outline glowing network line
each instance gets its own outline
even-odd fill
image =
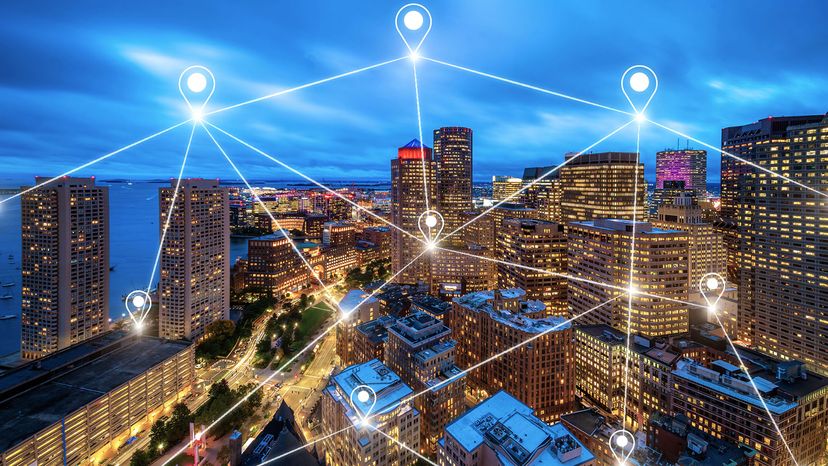
[[[178,195],[185,168],[190,151],[197,123],[193,122],[191,131],[180,168],[175,187],[165,221],[160,240],[159,245],[146,289],[146,294],[149,295],[154,281],[157,268],[159,264],[165,241]],[[139,325],[143,323],[149,311],[149,306],[142,313],[139,323]]]
[[[578,282],[587,283],[606,288],[619,291],[622,295],[630,293],[640,296],[677,303],[700,308],[707,309],[707,307],[698,303],[690,302],[638,290],[630,290],[630,288],[592,280],[585,278],[516,263],[474,254],[459,250],[439,247],[435,249],[500,264],[559,277]]]
[[[412,57],[411,63],[412,63],[416,101],[417,118],[420,147],[420,155],[422,166],[423,186],[425,206],[426,211],[430,210],[429,200],[428,179],[425,156],[425,151],[423,137],[422,121],[418,79],[416,65],[416,60]]]
[[[387,438],[391,440],[406,450],[412,453],[425,462],[433,466],[440,466],[438,464],[411,448],[403,442],[391,436],[375,426],[371,426],[372,429]]]
[[[298,248],[293,240],[290,236],[287,230],[283,229],[280,223],[272,214],[270,210],[255,192],[247,180],[232,160],[205,125],[201,123],[202,127],[219,150],[240,178],[259,204],[269,216],[272,222],[276,224],[277,229],[282,232],[294,251],[299,257],[323,289],[322,292],[332,305],[338,308],[338,303],[333,299],[328,290],[330,288],[324,282],[302,252]]]
[[[760,401],[771,422],[790,456],[795,466],[799,466],[796,458],[791,448],[785,438],[780,428],[775,420],[766,403],[742,359],[733,342],[726,330],[717,312],[713,312],[717,322],[722,330],[727,340],[730,347],[733,351],[739,363],[740,368],[747,377],[753,389]]]
[[[828,193],[820,191],[814,188],[792,179],[784,175],[757,164],[731,153],[709,144],[675,129],[669,127],[652,120],[647,120],[651,123],[659,127],[675,134],[683,138],[687,139],[724,155],[751,166],[761,171],[784,180],[823,197],[828,197]]]
[[[323,338],[327,335],[341,323],[342,323],[345,317],[341,317],[329,326],[319,335],[272,373],[210,424],[200,431],[198,435],[202,436],[234,411],[274,378],[281,373],[303,354],[318,343]],[[425,249],[421,254],[417,256],[411,261],[390,277],[368,297],[359,303],[354,309],[358,308],[372,296],[391,282],[425,253]],[[191,441],[177,451],[166,461],[160,466],[165,466],[174,458],[185,451],[193,445]],[[204,127],[205,131],[210,134],[208,130]],[[216,140],[210,135],[211,139]]]
[[[232,105],[220,108],[203,114],[205,118],[212,115],[243,106],[269,99],[283,95],[329,82],[366,71],[374,69],[409,58],[409,56],[405,56],[389,60],[350,71],[326,78],[297,86],[279,91],[260,97]]]
[[[629,369],[633,303],[634,294],[632,292],[634,288],[633,282],[635,270],[636,232],[637,227],[638,175],[640,155],[640,145],[641,123],[640,120],[637,125],[636,144],[636,155],[634,181],[632,225],[629,267],[629,277],[628,286],[631,292],[628,295],[626,337],[626,343],[624,373],[624,392],[623,405],[622,428],[626,423],[627,407],[629,376]]]
[[[355,208],[363,212],[410,237],[424,243],[424,240],[393,223],[383,217],[360,205],[337,191],[332,189],[276,158],[266,153],[262,150],[241,139],[206,120],[206,124],[248,148],[308,181],[345,201]]]
[[[21,191],[4,199],[0,200],[0,205],[35,190],[50,184],[55,181],[107,159],[124,151],[139,145],[177,128],[191,121],[192,120],[186,120],[181,122],[134,142],[120,148],[61,174],[41,183]]]
[[[513,199],[517,196],[554,173],[561,168],[565,166],[593,148],[610,138],[627,127],[637,120],[633,119],[622,125],[566,160],[557,166],[544,173],[543,175],[524,185],[513,193],[486,209],[481,213],[463,224],[454,230],[443,236],[439,243],[452,236],[476,221],[485,216],[494,209],[507,202]]]
[[[506,78],[443,61],[425,56],[420,55],[419,58],[449,67],[510,84],[573,101],[589,105],[595,107],[631,116],[635,116],[635,114],[615,108],[582,99],[558,92]]]

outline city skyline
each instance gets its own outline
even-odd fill
[[[6,9],[4,40],[19,45],[3,58],[9,72],[0,81],[4,89],[0,99],[9,111],[3,119],[4,159],[16,161],[6,174],[25,177],[51,174],[30,163],[34,156],[56,168],[70,168],[178,121],[186,115],[176,88],[176,76],[186,66],[199,63],[213,68],[217,83],[214,105],[231,104],[271,92],[405,55],[405,51],[389,20],[397,6],[380,4],[333,28],[336,18],[351,16],[347,5],[324,5],[328,13],[306,17],[290,5],[261,16],[284,18],[285,26],[257,34],[241,34],[233,29],[237,8],[179,6],[181,15],[150,9],[133,11],[128,22],[120,18],[125,10],[89,4],[95,15],[81,8],[63,12],[39,12],[37,19],[21,5]],[[678,128],[716,146],[719,129],[729,124],[746,124],[768,114],[783,115],[823,113],[818,103],[826,101],[825,65],[802,54],[766,54],[759,51],[777,48],[775,37],[748,25],[762,21],[761,7],[747,12],[735,5],[723,5],[714,12],[717,19],[735,15],[746,19],[720,27],[712,8],[684,5],[663,7],[642,2],[615,6],[598,18],[567,4],[508,9],[491,2],[433,4],[436,22],[422,50],[426,55],[616,107],[627,108],[617,85],[621,74],[630,63],[648,63],[663,81],[650,113],[656,118],[688,126]],[[388,148],[417,136],[415,116],[392,111],[398,104],[414,104],[410,72],[402,62],[352,78],[226,114],[217,123],[304,171],[312,163],[317,177],[385,178],[383,161]],[[421,65],[424,126],[431,128],[462,124],[476,129],[476,171],[479,181],[498,174],[517,176],[503,160],[504,153],[528,166],[549,166],[601,136],[600,130],[623,120],[593,109],[484,80],[425,61]],[[147,168],[143,174],[131,166],[134,176],[153,178],[155,173],[175,174],[175,164],[165,165],[186,141],[185,128],[134,151],[132,160]],[[203,177],[229,175],[206,137],[197,134],[193,149],[192,172]],[[821,29],[806,26],[820,16],[791,9],[773,16],[777,28],[789,25],[791,40],[818,40]],[[654,180],[654,152],[686,143],[663,131],[645,127],[642,138],[647,180]],[[253,178],[286,178],[287,172],[245,153]],[[100,165],[96,173],[80,173],[108,178],[126,172],[130,162],[118,157]],[[458,42],[459,31],[484,38],[479,45],[467,44],[461,54],[442,45]],[[627,151],[634,149],[634,131],[627,131],[605,149]],[[490,20],[517,21],[533,32],[530,39]],[[762,60],[764,70],[784,69],[781,81],[776,74],[736,71]],[[638,28],[620,28],[613,19],[623,13],[637,18]],[[337,156],[342,147],[358,147],[359,164]],[[730,42],[753,44],[734,56],[718,45]],[[209,11],[221,11],[219,25],[203,20]],[[828,6],[815,1],[801,11],[825,10]],[[718,164],[709,162],[711,181],[717,181]],[[325,134],[325,139],[309,136],[302,126]],[[581,30],[575,25],[587,20],[598,27]],[[80,120],[75,113],[79,105],[89,109]],[[602,60],[580,61],[600,51]],[[37,121],[37,137],[25,137]],[[568,43],[578,43],[583,49],[568,51]],[[499,107],[498,118],[482,116]],[[443,95],[452,105],[435,105]],[[458,91],[445,96],[445,91],[459,85]],[[109,115],[127,115],[131,118],[110,119]],[[46,74],[38,62],[50,63]],[[694,37],[693,41],[680,40],[681,35]],[[48,104],[37,98],[49,94]],[[683,21],[662,21],[673,16]]]
[[[509,74],[471,68],[477,44],[458,60],[429,32],[453,18],[454,5],[433,9],[411,2],[398,8],[393,22],[407,53],[282,89],[235,77],[237,58],[253,59],[242,45],[227,57],[208,39],[191,51],[222,63],[178,67],[178,105],[158,100],[172,121],[51,178],[3,189],[0,214],[19,216],[20,246],[12,246],[3,274],[17,265],[14,282],[2,279],[4,310],[21,300],[21,351],[0,357],[0,410],[24,428],[0,435],[0,465],[51,464],[158,466],[177,464],[265,465],[270,463],[395,466],[613,465],[808,466],[828,462],[828,335],[824,251],[828,249],[828,113],[802,109],[785,117],[741,117],[754,104],[780,104],[716,78],[698,78],[717,107],[701,118],[717,127],[715,139],[689,118],[673,118],[704,100],[687,90],[680,104],[669,94],[689,82],[658,58],[632,59],[615,78],[625,102],[618,103],[587,77],[580,81],[583,95],[516,79],[527,69],[510,62]],[[126,232],[110,229],[110,195],[133,184],[100,185],[85,172],[127,163],[127,177],[175,168],[177,175],[154,191],[152,219]],[[105,320],[115,266],[110,255],[118,235],[140,238],[140,227],[153,227],[151,242],[135,241],[150,280],[122,297],[129,317]],[[106,45],[161,76],[176,62],[154,50],[134,48],[125,41]],[[304,181],[294,188],[253,187],[263,164]],[[212,99],[226,77],[238,94],[252,86],[258,93],[238,100]],[[334,99],[326,90],[360,80],[375,93],[367,100],[358,86]],[[391,180],[381,189],[357,184],[372,175],[375,162]],[[60,389],[76,384],[87,394],[70,404],[59,402]],[[370,120],[355,107],[361,102],[381,116],[383,104],[393,104],[393,115]],[[125,361],[118,350],[133,341],[148,349]],[[700,189],[716,172],[721,166],[721,194]],[[164,153],[173,134],[190,133],[178,152]],[[332,171],[354,183],[340,188],[321,181]],[[262,115],[278,111],[280,101],[300,105],[262,124]],[[542,103],[527,120],[524,92]],[[789,107],[808,86],[800,80],[787,95]],[[409,92],[408,101],[380,86],[387,81]],[[668,41],[642,50],[680,54]],[[648,196],[648,167],[658,173],[657,190]],[[222,163],[234,184],[208,174]],[[655,153],[655,142],[670,136],[677,143]],[[88,380],[88,364],[101,368],[102,380]],[[23,173],[27,166],[11,156],[4,159]],[[600,65],[610,69],[618,58],[610,52]],[[614,24],[598,22],[599,31],[612,34]],[[820,91],[811,91],[807,102],[820,102]],[[247,254],[235,254],[233,243],[245,245]],[[108,140],[103,125],[90,133]],[[36,140],[40,128],[30,124],[28,135]],[[243,126],[232,115],[251,113]],[[491,179],[491,191],[472,180]],[[55,168],[46,156],[37,167]],[[343,101],[347,111],[329,113]],[[472,79],[498,88],[466,84]],[[646,31],[658,38],[664,27]]]

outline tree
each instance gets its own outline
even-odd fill
[[[138,449],[132,456],[130,460],[130,466],[148,466],[153,462],[152,454],[143,449]]]

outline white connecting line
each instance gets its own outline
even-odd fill
[[[417,456],[420,459],[433,466],[441,466],[421,454],[408,446],[403,442],[399,440],[394,438],[376,427],[372,426],[373,430],[379,433],[385,437],[389,439],[403,448]]]
[[[425,206],[425,210],[427,213],[430,209],[428,183],[429,185],[427,165],[425,158],[425,154],[421,114],[421,108],[419,94],[419,88],[417,72],[415,60],[412,59],[412,64],[416,102],[418,129],[420,148],[420,156],[422,164],[423,186]],[[429,229],[429,241],[431,240],[430,227]]]
[[[517,81],[476,70],[424,56],[420,56],[420,58],[455,69],[460,70],[506,83],[562,98],[573,101],[589,105],[595,107],[632,116],[636,115],[622,110],[575,97]]]
[[[349,204],[353,207],[369,215],[379,221],[399,231],[404,234],[425,244],[425,240],[407,231],[402,228],[370,210],[362,206],[335,190],[322,184],[316,180],[301,172],[269,154],[215,125],[210,122],[205,122],[206,124],[262,156],[276,163],[286,169],[330,193],[338,197]]]
[[[14,199],[26,194],[32,191],[43,187],[57,180],[100,162],[131,148],[132,148],[175,129],[191,121],[192,120],[186,120],[181,122],[134,142],[120,148],[61,174],[41,183],[26,189],[0,201],[0,205]]]
[[[409,56],[405,56],[393,59],[346,72],[333,76],[279,91],[263,96],[208,112],[204,114],[205,117],[229,110],[286,94],[318,85],[377,68],[406,59]]]
[[[166,237],[171,221],[171,217],[173,213],[186,164],[190,151],[197,123],[194,122],[191,130],[178,176],[168,212],[165,221],[160,240],[159,245],[146,289],[146,294],[149,295],[155,278],[155,274],[159,264]],[[140,320],[136,323],[142,324],[149,312],[150,305],[142,311]]]
[[[633,295],[632,290],[634,290],[633,282],[635,261],[637,218],[638,175],[640,155],[640,145],[641,123],[637,123],[636,146],[636,155],[634,180],[632,229],[631,234],[631,246],[629,264],[629,276],[628,287],[630,291],[628,295],[626,338],[625,363],[624,370],[624,390],[623,407],[622,426],[626,425],[627,405],[629,378],[629,368],[632,320]]]
[[[443,236],[436,242],[437,244],[452,236],[471,224],[488,214],[492,210],[513,199],[531,187],[550,176],[560,169],[624,129],[637,120],[631,120],[620,126],[563,162],[532,181],[524,185],[518,190],[488,208],[481,213],[449,233]]]
[[[745,373],[753,389],[760,401],[771,422],[790,456],[795,466],[799,466],[796,458],[777,423],[769,409],[766,403],[743,361],[732,340],[725,328],[719,317],[718,312],[711,313],[714,315],[726,338],[730,347],[733,351],[740,365],[740,369]]]

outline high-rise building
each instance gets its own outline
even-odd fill
[[[717,273],[726,276],[727,255],[722,234],[711,224],[704,221],[702,210],[694,196],[685,194],[669,200],[659,207],[656,220],[651,221],[652,226],[666,230],[680,230],[688,233],[689,245],[689,290],[694,291],[698,290],[699,282],[704,275],[710,273]]]
[[[815,192],[751,166],[743,168],[739,180],[738,208],[735,213],[738,242],[738,269],[740,338],[762,351],[779,358],[801,360],[820,373],[828,375],[828,289],[825,285],[828,260],[823,252],[828,250],[828,201],[823,193],[828,192],[828,117],[816,122],[802,123],[791,118],[784,133],[775,133],[761,148],[757,147],[746,158],[764,169],[772,171],[819,192]],[[776,129],[777,121],[764,120],[756,124],[763,128],[769,125]],[[810,120],[811,117],[802,117],[798,120]]]
[[[489,256],[489,250],[475,244],[471,244],[467,246],[451,246],[436,250],[432,252],[431,277],[431,290],[432,294],[448,299],[470,292],[486,290],[496,286],[497,278],[496,263],[485,258]]]
[[[279,230],[274,233],[254,238],[248,239],[248,250],[246,284],[251,290],[261,294],[270,294],[277,296],[289,291],[295,291],[306,285],[313,280],[313,276],[304,261],[297,253],[293,245],[302,253],[305,259],[314,269],[320,277],[324,275],[324,259],[317,247],[304,247],[314,243],[291,243],[290,234],[283,230]]]
[[[474,241],[492,251],[496,248],[497,233],[502,226],[504,219],[511,218],[520,219],[539,218],[539,214],[537,210],[528,207],[521,203],[505,202],[497,206],[490,208],[486,214],[476,219],[469,227],[477,223],[476,230],[471,230],[470,235]]]
[[[457,343],[450,339],[451,331],[441,320],[423,312],[417,312],[400,319],[388,328],[388,337],[385,346],[385,364],[417,393],[424,392],[413,400],[414,406],[420,413],[420,448],[423,452],[434,453],[445,426],[465,409],[464,398],[465,379],[454,362]]]
[[[746,343],[752,343],[754,336],[755,313],[752,304],[752,273],[740,274],[743,267],[742,251],[750,248],[748,244],[742,245],[742,240],[749,241],[744,231],[752,220],[751,215],[756,208],[755,189],[745,189],[753,182],[771,176],[757,171],[750,165],[723,153],[721,157],[721,226],[728,254],[728,281],[738,284],[740,290],[739,329],[738,338]],[[785,176],[803,177],[800,181],[809,186],[817,180],[808,175],[812,171],[801,164],[782,163],[779,144],[786,144],[788,127],[822,122],[824,115],[809,115],[789,117],[769,117],[750,124],[723,128],[721,142],[722,150],[752,163],[762,160],[768,169],[776,171],[785,167]],[[799,187],[785,182],[771,186],[769,193],[776,192],[772,200],[787,198],[793,203],[794,196],[799,196]],[[787,189],[783,192],[776,191],[783,186]],[[809,167],[811,162],[806,162],[805,166]],[[813,196],[810,192],[804,196]]]
[[[472,168],[473,146],[473,133],[470,128],[460,127],[442,127],[434,131],[433,154],[437,165],[438,207],[434,209],[442,215],[444,222],[444,234],[450,233],[461,227],[464,222],[463,213],[472,207]],[[447,238],[447,243],[460,247],[463,243],[462,236],[458,234]]]
[[[373,358],[362,361],[357,360],[355,354],[355,335],[357,326],[380,317],[380,308],[378,300],[368,293],[361,290],[351,290],[339,301],[339,307],[342,311],[343,315],[342,319],[336,327],[336,352],[342,366],[349,366],[360,362],[364,362]]]
[[[733,443],[747,445],[758,452],[754,458],[756,466],[809,465],[826,464],[826,439],[828,435],[828,379],[806,370],[800,361],[777,361],[745,349],[738,349],[754,382],[749,381],[742,369],[723,360],[716,360],[706,365],[690,360],[681,360],[673,371],[674,413],[688,417],[693,425],[704,432]],[[767,410],[781,431],[781,437],[770,420]],[[791,449],[790,454],[783,442],[783,438]],[[756,395],[761,392],[762,400]]]
[[[492,177],[492,199],[496,201],[518,202],[520,199],[516,194],[522,187],[523,182],[522,179],[509,176],[497,175]]]
[[[439,464],[446,466],[502,466],[506,465],[537,466],[592,466],[596,465],[594,455],[560,423],[549,425],[537,417],[531,408],[506,391],[500,391],[480,403],[447,426],[438,453]]]
[[[496,258],[502,261],[497,264],[498,288],[520,288],[527,292],[527,299],[543,301],[549,315],[567,315],[568,306],[566,298],[567,282],[566,277],[566,235],[562,224],[532,219],[521,219],[505,218],[497,232]]]
[[[567,160],[573,160],[559,169],[562,193],[561,208],[562,223],[593,220],[601,218],[615,218],[629,220],[638,220],[645,219],[647,185],[644,178],[644,163],[637,163],[638,154],[625,152],[607,152],[577,155],[568,153]]]
[[[181,181],[163,246],[160,262],[160,278],[158,287],[159,303],[159,331],[161,337],[172,339],[197,339],[204,335],[206,327],[214,321],[229,319],[230,278],[229,247],[229,222],[228,191],[220,186],[218,180],[186,179]],[[159,225],[163,233],[164,223],[175,193],[176,180],[172,180],[170,188],[159,188],[159,204],[162,220]]]
[[[384,347],[388,337],[388,328],[396,322],[396,317],[385,315],[356,326],[353,336],[354,340],[352,344],[353,351],[352,356],[353,360],[353,364],[360,364],[375,359],[384,359]]]
[[[392,229],[392,273],[398,273],[396,281],[400,283],[415,283],[419,281],[430,282],[430,258],[427,252],[414,261],[424,250],[419,222],[420,216],[429,209],[434,210],[438,208],[437,200],[436,165],[432,158],[431,150],[415,139],[398,149],[398,158],[391,160],[391,196],[392,200],[391,215],[391,222],[417,238],[413,238],[397,229]]]
[[[375,359],[362,364],[347,367],[331,378],[330,385],[322,392],[321,411],[321,424],[324,435],[325,463],[331,466],[373,465],[378,466],[406,466],[415,464],[418,458],[414,453],[399,445],[403,444],[415,451],[419,451],[420,431],[420,413],[405,399],[413,393],[412,389],[403,382],[400,377],[379,361]],[[355,392],[362,386],[369,386],[374,395],[366,402],[361,402]],[[363,424],[362,420],[371,417],[369,426]],[[386,435],[396,439],[399,443],[391,441]]]
[[[688,332],[688,308],[689,260],[689,235],[683,231],[658,229],[646,222],[611,219],[600,219],[593,221],[569,223],[567,262],[569,281],[567,295],[571,312],[576,316],[596,308],[579,319],[585,323],[609,325],[623,331],[627,331],[628,309],[631,314],[630,331],[650,337]],[[625,291],[629,288],[633,291],[631,306]],[[635,249],[632,248],[633,229],[635,232]],[[602,306],[598,306],[613,297],[617,298]],[[630,259],[634,265],[630,274]],[[648,293],[649,297],[638,292]]]
[[[683,181],[685,189],[692,190],[698,198],[706,198],[707,189],[706,185],[707,179],[707,172],[706,168],[707,154],[705,150],[688,149],[668,149],[656,153],[656,184],[655,189],[663,189],[665,181]]]
[[[24,359],[39,358],[108,330],[109,306],[109,214],[108,188],[95,185],[94,178],[65,177],[21,195],[22,262],[21,353]],[[36,184],[46,183],[48,178],[36,177]]]
[[[448,321],[457,342],[456,362],[461,367],[468,368],[487,360],[507,348],[523,344],[518,349],[499,356],[468,373],[467,384],[478,394],[491,394],[501,389],[509,391],[517,398],[534,409],[537,416],[546,421],[554,421],[574,407],[574,346],[571,326],[564,318],[556,316],[547,317],[544,303],[525,299],[525,291],[518,289],[499,290],[471,293],[453,300],[453,306]],[[530,344],[524,344],[530,337],[534,339]]]

